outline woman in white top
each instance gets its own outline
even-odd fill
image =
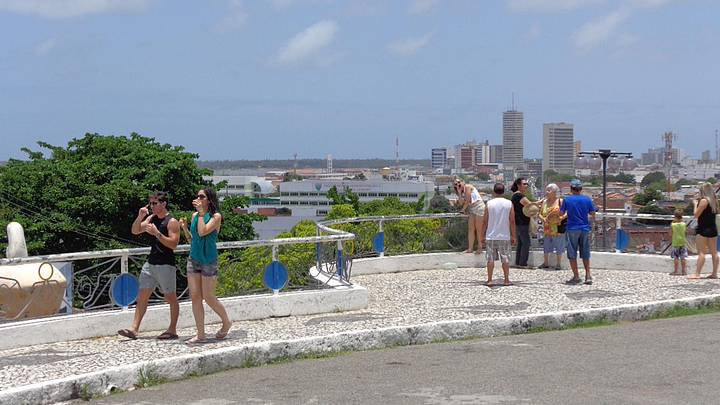
[[[469,253],[473,252],[474,243],[477,239],[478,243],[476,254],[482,254],[482,247],[479,242],[481,238],[480,233],[482,220],[485,210],[485,204],[476,188],[470,184],[466,184],[460,179],[454,179],[454,190],[458,198],[457,204],[461,207],[461,211],[468,214],[468,249],[464,252]]]

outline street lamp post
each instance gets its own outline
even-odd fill
[[[632,153],[624,152],[616,152],[609,149],[599,149],[595,151],[581,152],[578,153],[578,157],[584,157],[588,156],[595,157],[600,157],[602,161],[602,175],[603,181],[602,202],[603,206],[602,210],[603,216],[603,250],[607,250],[607,220],[606,216],[607,204],[607,160],[611,157],[623,157],[627,159],[633,158]]]

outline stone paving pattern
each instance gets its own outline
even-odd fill
[[[661,273],[595,270],[593,286],[569,286],[562,283],[571,275],[567,270],[555,271],[511,269],[511,278],[516,286],[488,288],[481,283],[486,277],[485,269],[453,269],[356,276],[352,281],[369,289],[369,306],[364,310],[340,313],[235,322],[227,339],[196,346],[187,346],[182,341],[194,335],[194,328],[179,330],[180,340],[160,341],[153,339],[159,331],[143,332],[138,340],[133,341],[118,337],[106,337],[34,346],[0,351],[0,390],[105,369],[109,367],[263,341],[292,339],[366,329],[419,324],[447,320],[459,320],[522,315],[603,307],[671,299],[689,298],[720,293],[720,282],[716,280],[690,280]],[[205,331],[211,337],[219,325],[209,325]]]

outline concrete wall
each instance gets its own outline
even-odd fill
[[[465,253],[449,252],[445,253],[420,254],[360,259],[352,261],[351,275],[387,273],[419,270],[442,269],[449,269],[467,267],[485,267],[485,256]],[[673,261],[668,255],[659,255],[601,252],[592,252],[591,259],[591,268],[598,269],[638,271],[668,272],[672,271]],[[531,251],[528,263],[537,267],[543,263],[543,253],[539,251]],[[687,267],[689,273],[695,270],[697,255],[687,259]],[[560,268],[569,269],[567,258],[563,254]],[[552,254],[550,258],[550,265],[555,265],[556,255]],[[706,261],[706,272],[711,269],[709,255]]]
[[[221,298],[231,319],[235,321],[346,311],[366,308],[368,301],[368,291],[359,285],[320,290],[238,297]],[[4,349],[39,344],[115,335],[118,329],[129,327],[135,312],[131,309],[96,312],[53,317],[14,322],[0,325],[0,349]],[[169,310],[167,305],[156,305],[149,307],[141,325],[141,330],[163,330],[167,327],[169,319]],[[195,325],[190,302],[183,302],[180,306],[179,328],[193,327]],[[206,323],[215,323],[220,321],[216,314],[206,306]]]

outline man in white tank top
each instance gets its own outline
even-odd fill
[[[485,213],[482,220],[481,243],[486,245],[487,267],[487,280],[486,285],[492,286],[494,265],[494,260],[500,260],[502,266],[504,278],[504,285],[508,286],[512,284],[509,279],[509,266],[511,251],[511,244],[515,243],[516,235],[514,211],[512,202],[503,197],[505,190],[504,184],[500,183],[496,183],[493,190],[494,194],[494,198],[487,202]]]

